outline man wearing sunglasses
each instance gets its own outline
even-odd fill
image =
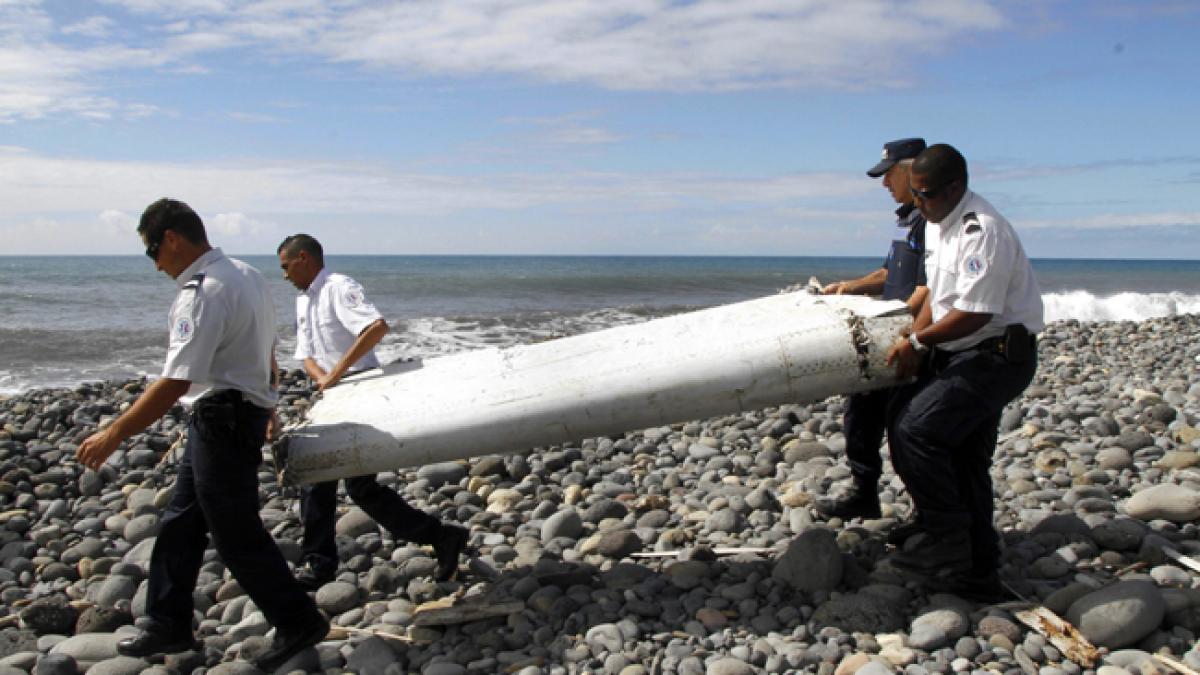
[[[831,283],[822,290],[826,294],[881,295],[882,299],[908,301],[918,310],[924,290],[925,219],[917,208],[909,184],[909,170],[913,160],[927,147],[923,138],[907,138],[888,142],[883,147],[882,159],[866,173],[873,178],[883,177],[882,183],[897,204],[895,230],[891,247],[881,267],[858,279]],[[883,471],[880,450],[884,432],[886,409],[892,390],[884,389],[849,396],[843,424],[846,442],[846,454],[851,470],[852,482],[840,495],[816,500],[815,509],[826,517],[850,518],[855,517],[878,518],[881,514],[877,483]],[[914,296],[914,292],[919,286],[923,292]]]
[[[968,189],[967,163],[960,153],[948,144],[932,145],[916,158],[910,172],[910,188],[920,211],[928,221],[929,253],[925,261],[930,291],[911,329],[892,346],[887,357],[900,376],[918,375],[917,383],[900,388],[892,404],[888,433],[893,463],[911,495],[922,534],[909,538],[891,558],[896,566],[939,577],[939,586],[970,597],[987,600],[1003,594],[998,575],[999,541],[993,523],[993,494],[989,471],[1002,409],[1030,384],[1036,369],[1036,333],[1044,328],[1041,294],[1030,264],[1013,227],[990,203]]]
[[[121,443],[159,418],[181,399],[191,406],[185,450],[179,462],[173,493],[162,519],[150,561],[146,612],[150,621],[138,635],[120,641],[116,647],[121,654],[138,658],[193,649],[193,594],[209,538],[231,573],[276,630],[273,644],[255,661],[258,667],[270,673],[327,635],[329,624],[293,576],[278,547],[259,518],[258,471],[267,427],[277,398],[273,378],[276,323],[273,302],[264,278],[257,270],[209,245],[201,218],[183,202],[165,199],[152,203],[143,214],[137,229],[156,268],[174,279],[180,288],[171,310],[169,346],[162,374],[111,426],[88,437],[76,452],[81,463],[96,471]]]

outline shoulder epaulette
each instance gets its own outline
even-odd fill
[[[980,231],[983,228],[976,212],[972,211],[964,214],[962,220],[966,227],[964,232],[968,234]]]
[[[201,272],[196,274],[184,285],[183,289],[195,289],[199,288],[205,277],[205,273]]]

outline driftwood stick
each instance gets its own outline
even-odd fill
[[[1171,547],[1163,546],[1161,549],[1165,555],[1181,565],[1190,569],[1196,572],[1200,572],[1200,562],[1183,554]]]
[[[1097,649],[1072,625],[1047,608],[1040,606],[1029,610],[1018,611],[1014,614],[1018,620],[1049,639],[1052,644],[1071,660],[1087,668],[1092,668],[1098,657]]]
[[[1170,657],[1158,654],[1151,655],[1157,660],[1185,675],[1200,675],[1200,671],[1193,669],[1181,662]]]
[[[712,549],[712,553],[716,555],[735,555],[744,553],[759,554],[765,554],[775,552],[775,548],[755,547],[720,547]],[[649,552],[637,552],[629,555],[633,558],[662,558],[677,557],[686,551],[679,550],[677,551]]]

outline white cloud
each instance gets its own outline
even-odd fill
[[[74,114],[93,119],[107,119],[123,111],[123,104],[96,89],[92,79],[95,74],[122,68],[153,66],[163,59],[147,49],[105,44],[80,48],[57,43],[53,22],[36,3],[17,2],[0,5],[0,124],[25,119],[35,119],[58,113]]]
[[[108,4],[131,12],[141,24],[115,26],[111,18],[97,15],[60,27],[37,2],[0,3],[0,123],[67,112],[101,119],[119,115],[126,103],[100,88],[98,74],[128,69],[168,68],[180,73],[206,73],[205,59],[237,48],[270,60],[289,55],[392,72],[402,77],[509,75],[536,81],[581,83],[616,90],[710,91],[793,87],[856,88],[901,86],[910,60],[978,33],[999,30],[1008,24],[989,0],[916,0],[901,3],[882,0],[691,0],[412,0],[402,3],[380,0],[327,3],[316,0],[109,0]],[[611,143],[612,136],[597,128],[563,130],[561,143]],[[63,37],[109,37],[109,42],[81,47]],[[137,42],[122,44],[112,37],[125,34]]]
[[[1097,214],[1092,216],[1064,219],[1040,219],[1022,220],[1016,224],[1019,230],[1028,229],[1101,230],[1125,230],[1137,227],[1149,228],[1164,227],[1188,227],[1200,225],[1200,212],[1177,212],[1168,212]]]
[[[108,37],[112,32],[117,23],[108,16],[93,16],[79,22],[62,27],[61,32],[68,35],[80,35],[86,37],[98,39]]]
[[[583,205],[606,212],[633,210],[650,212],[698,204],[760,204],[772,207],[794,206],[808,199],[872,194],[877,187],[855,175],[811,174],[747,178],[705,174],[637,174],[576,171],[567,173],[516,173],[476,176],[400,172],[385,166],[346,162],[248,161],[214,164],[118,161],[48,157],[17,148],[0,148],[0,201],[9,213],[37,214],[67,211],[95,212],[120,205],[135,209],[165,195],[180,198],[202,209],[233,212],[310,213],[332,214],[365,213],[405,216],[433,216],[483,209],[514,211],[543,207]]]
[[[234,121],[245,123],[258,124],[277,124],[285,121],[283,118],[269,114],[252,112],[236,111],[232,111],[226,114],[228,118]]]
[[[565,115],[545,117],[513,117],[500,120],[513,125],[528,126],[537,130],[536,134],[531,140],[535,142],[550,145],[599,145],[615,143],[624,140],[624,136],[591,123],[591,119],[599,115],[595,113],[574,113]]]
[[[127,237],[132,233],[136,232],[137,220],[134,216],[117,209],[106,209],[98,215],[98,230],[101,235],[108,237]]]
[[[704,225],[723,212],[738,212],[738,218],[761,224],[765,222],[810,222],[814,214],[837,214],[836,210],[812,212],[812,202],[841,197],[854,200],[877,198],[875,186],[856,175],[817,174],[751,177],[675,173],[649,174],[585,172],[513,173],[463,176],[448,174],[403,172],[386,166],[344,162],[250,161],[217,164],[117,161],[49,157],[18,148],[0,148],[0,201],[7,205],[0,223],[27,223],[52,216],[62,222],[116,237],[114,246],[127,248],[136,212],[164,195],[185,200],[198,210],[222,240],[241,244],[252,250],[274,237],[278,222],[292,229],[306,223],[404,223],[417,228],[420,236],[436,240],[440,235],[425,223],[479,224],[490,228],[508,222],[519,233],[525,223],[562,225],[565,218],[575,225],[606,221],[619,228],[645,220],[678,222],[684,232]],[[82,239],[67,239],[8,249],[14,252],[44,252],[49,245],[57,252],[88,252]],[[819,218],[821,227],[837,217]],[[879,220],[876,212],[866,223]]]
[[[257,220],[239,212],[233,213],[220,213],[208,220],[208,228],[224,237],[239,237],[247,235],[258,235],[270,232],[275,229],[274,225]]]
[[[965,34],[1003,28],[1005,19],[985,0],[894,3],[881,0],[790,0],[698,0],[684,3],[667,0],[610,0],[602,3],[579,0],[462,0],[452,3],[421,0],[403,3],[370,3],[333,17],[311,43],[312,49],[328,58],[415,73],[462,75],[505,73],[552,82],[583,82],[607,88],[685,91],[811,86],[843,88],[896,85],[896,70],[906,59],[897,55],[921,55],[952,38],[959,42]]]

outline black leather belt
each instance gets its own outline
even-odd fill
[[[1006,341],[1004,335],[999,335],[981,341],[970,347],[961,351],[984,351],[1004,355]],[[1028,338],[1031,349],[1036,347],[1036,335],[1029,335]]]
[[[255,403],[240,390],[232,389],[224,389],[205,396],[200,399],[197,404],[207,403],[228,404],[239,406],[246,405],[261,409],[264,409]]]
[[[945,368],[956,355],[971,352],[981,352],[994,354],[1007,357],[1005,353],[1006,340],[1004,334],[985,339],[969,347],[960,350],[952,351],[935,347],[930,358],[929,364],[935,374]],[[1036,335],[1029,335],[1030,352],[1036,353]]]

